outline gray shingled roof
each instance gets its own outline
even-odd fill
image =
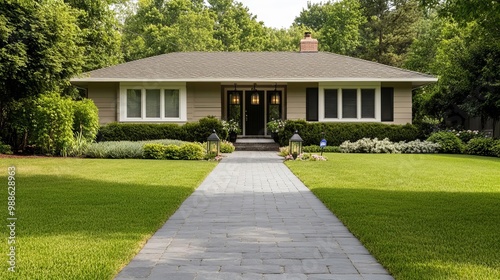
[[[343,81],[412,82],[414,86],[436,82],[437,77],[351,57],[325,52],[310,53],[288,52],[187,52],[185,53],[172,53],[146,58],[88,72],[70,80],[75,83],[86,82],[103,82],[107,81],[120,82],[164,81],[181,82],[204,81],[217,82],[292,82],[305,81],[316,82]]]

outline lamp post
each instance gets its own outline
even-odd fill
[[[293,157],[295,160],[302,152],[302,144],[303,140],[299,135],[297,130],[296,130],[294,135],[290,138],[289,143],[289,152]]]
[[[215,157],[219,155],[220,147],[220,139],[217,135],[214,129],[213,132],[207,139],[207,155],[210,157]]]

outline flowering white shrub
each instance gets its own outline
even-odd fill
[[[436,153],[440,146],[439,144],[427,141],[423,141],[417,140],[409,142],[401,142],[395,143],[386,138],[382,140],[378,140],[377,138],[372,139],[368,138],[364,138],[354,142],[346,141],[341,144],[340,147],[341,152],[346,153]]]
[[[298,155],[296,159],[295,160],[300,161],[326,161],[328,160],[326,156],[323,156],[315,154],[304,153],[299,155]],[[285,161],[290,160],[294,160],[293,158],[293,156],[291,155],[286,155],[285,157]]]

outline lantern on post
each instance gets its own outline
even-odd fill
[[[210,157],[215,157],[219,155],[220,147],[220,139],[217,135],[215,130],[213,130],[213,132],[207,139],[207,155]]]
[[[293,157],[295,160],[302,152],[302,144],[303,140],[299,135],[297,130],[296,130],[294,135],[290,138],[289,143],[289,152]]]

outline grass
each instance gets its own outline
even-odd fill
[[[352,154],[328,154],[329,162],[286,162],[291,169],[312,191],[363,243],[372,254],[385,266],[396,279],[500,279],[500,159],[494,158],[454,155]]]
[[[15,165],[17,170],[16,181],[16,215],[18,219],[16,226],[16,240],[17,265],[15,273],[8,273],[7,255],[2,253],[0,264],[0,279],[112,279],[121,268],[129,262],[147,240],[167,219],[194,190],[215,166],[215,162],[189,161],[115,160],[93,159],[49,158],[34,158],[20,159],[2,158],[0,162],[0,168],[4,184],[3,213],[5,218],[7,211],[7,166]],[[1,235],[3,253],[8,251],[6,226]]]

